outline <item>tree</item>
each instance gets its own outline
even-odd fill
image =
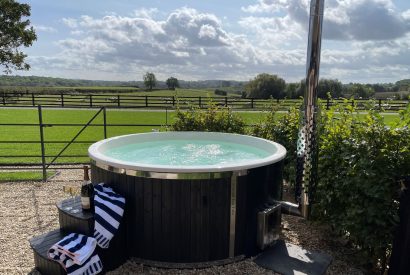
[[[29,4],[21,4],[13,0],[0,0],[0,65],[4,67],[4,73],[10,73],[13,69],[18,70],[28,70],[31,66],[25,62],[26,55],[21,51],[19,50],[21,46],[28,47],[37,39],[35,32],[28,19],[24,20],[21,18],[31,16]]]
[[[151,72],[147,72],[144,76],[143,78],[144,82],[144,85],[151,91],[156,85],[157,80],[156,79],[155,75]]]
[[[375,94],[374,89],[370,86],[365,85],[357,83],[350,85],[348,89],[348,93],[356,98],[362,98],[366,99],[369,98]]]
[[[178,79],[174,77],[171,77],[166,80],[166,84],[168,88],[168,89],[173,90],[175,90],[175,88],[179,88],[179,83]]]
[[[317,95],[320,98],[327,98],[327,94],[330,93],[333,98],[337,98],[342,96],[343,90],[343,86],[341,82],[336,79],[335,80],[331,79],[322,79],[319,81]]]
[[[245,89],[250,97],[259,98],[267,98],[271,97],[275,98],[279,98],[283,97],[286,84],[284,80],[276,75],[272,75],[263,73],[256,76],[253,80],[249,81],[245,87]]]

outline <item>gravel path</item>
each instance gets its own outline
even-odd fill
[[[32,272],[34,267],[33,253],[30,248],[28,240],[32,237],[54,229],[58,228],[58,218],[55,203],[68,196],[62,192],[62,185],[80,186],[82,176],[82,170],[65,170],[49,182],[45,183],[34,182],[0,183],[0,274],[26,274]],[[335,240],[324,228],[299,218],[283,215],[283,223],[282,238],[288,242],[293,243],[309,250],[320,250],[332,255],[334,259],[326,274],[364,274],[352,266],[354,256],[350,250],[344,246],[343,242]],[[176,270],[152,268],[136,263],[131,259],[116,270],[107,274],[115,274],[274,274],[274,273],[259,267],[250,259],[228,265],[198,270]]]

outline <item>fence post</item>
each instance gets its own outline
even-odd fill
[[[145,106],[148,107],[148,96],[145,96]]]
[[[91,109],[93,106],[92,94],[90,94],[89,97],[89,105]]]
[[[103,116],[104,132],[104,139],[108,138],[107,137],[107,127],[106,123],[107,125],[106,120],[106,108],[105,106],[101,108],[103,108]]]
[[[61,107],[64,107],[64,95],[65,94],[61,93]]]
[[[201,99],[201,96],[198,97],[198,103],[200,109],[202,105]]]
[[[4,105],[6,105],[5,94],[5,93],[4,91],[2,96],[3,104]]]
[[[279,98],[277,98],[277,104],[281,103],[280,102]]]
[[[352,99],[351,106],[354,107],[354,99]]]
[[[326,110],[329,110],[330,108],[330,98],[327,98],[326,106]]]
[[[251,98],[251,109],[254,109],[254,98]]]
[[[225,97],[225,107],[228,107],[228,97]]]
[[[45,155],[44,136],[43,128],[42,109],[41,105],[38,105],[38,115],[39,121],[40,139],[41,149],[42,167],[42,175],[43,181],[46,181],[47,179],[46,164]]]
[[[382,101],[383,100],[379,99],[379,110],[381,110],[381,105]]]
[[[121,106],[120,102],[121,98],[120,100],[120,95],[117,95],[117,104],[119,108]]]
[[[166,106],[165,110],[166,108],[166,122],[165,120],[166,124],[165,122],[166,128],[168,128],[168,107]]]
[[[32,105],[34,108],[35,104],[35,100],[34,93],[31,93],[32,97]]]
[[[410,186],[410,176],[406,176],[402,181],[402,190],[400,198],[399,215],[400,222],[397,226],[394,238],[393,245],[392,253],[390,259],[388,275],[403,274],[410,274],[410,263],[408,260],[408,256],[410,252]]]
[[[173,96],[172,99],[172,105],[175,106],[175,96]]]

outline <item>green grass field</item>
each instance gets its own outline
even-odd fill
[[[111,126],[107,127],[107,137],[111,137],[121,135],[134,133],[149,132],[154,129],[165,130],[166,123],[171,124],[174,120],[175,116],[175,112],[153,111],[117,110],[107,109],[107,124],[128,124],[159,125],[157,126]],[[41,163],[41,157],[10,157],[12,156],[35,155],[40,156],[41,152],[41,148],[39,143],[0,143],[0,163]],[[85,124],[96,114],[97,110],[63,109],[43,109],[43,123],[48,124],[62,123]],[[40,141],[40,132],[38,126],[1,126],[1,132],[0,141]],[[75,140],[90,143],[80,143],[72,144],[65,152],[62,156],[73,155],[86,155],[88,146],[93,142],[100,140],[104,138],[104,131],[102,126],[90,126],[84,130],[80,136]],[[4,108],[0,110],[0,123],[31,123],[35,124],[39,122],[37,109],[12,109]],[[78,132],[83,127],[79,126],[55,126],[44,128],[44,136],[46,142],[57,141],[70,141]],[[265,114],[260,112],[237,112],[248,124],[253,124],[262,119]],[[47,156],[53,156],[59,153],[66,144],[62,143],[54,144],[48,142],[45,146],[45,152]],[[58,159],[58,163],[71,162],[88,162],[88,157],[62,157]],[[390,124],[397,120],[399,116],[392,114],[385,114],[386,122]],[[103,124],[102,112],[93,122],[93,124]],[[50,162],[53,157],[47,157],[45,162]],[[278,112],[278,116],[282,115]]]
[[[41,181],[43,176],[42,171],[14,171],[10,172],[1,172],[0,175],[0,182],[22,181]],[[54,173],[50,172],[47,172],[47,177],[51,177]]]

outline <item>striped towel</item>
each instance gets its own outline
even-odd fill
[[[110,240],[111,240],[119,228],[120,222],[124,212],[125,202],[125,198],[114,192],[111,188],[103,186],[103,184],[99,184],[94,186],[94,200],[95,212],[94,219],[95,217],[94,237],[101,248],[108,248]]]
[[[69,275],[80,275],[85,274],[90,275],[97,274],[102,271],[102,264],[100,258],[95,252],[96,242],[94,238],[75,233],[71,233],[55,244],[48,250],[48,257],[53,260],[59,262]]]

